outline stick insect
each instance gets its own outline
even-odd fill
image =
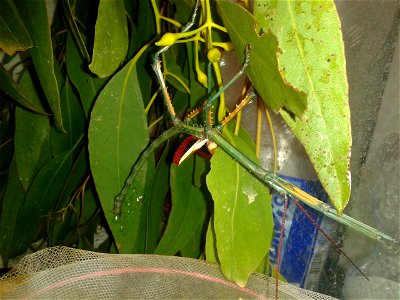
[[[245,60],[239,72],[222,88],[215,94],[207,99],[203,105],[203,109],[206,117],[206,121],[205,125],[192,126],[186,121],[181,121],[176,114],[169,94],[167,90],[167,85],[162,72],[160,56],[170,48],[170,46],[164,46],[156,52],[153,58],[152,68],[154,71],[158,82],[161,88],[161,93],[170,118],[172,122],[173,126],[158,137],[142,154],[132,169],[121,191],[114,199],[114,213],[117,220],[120,215],[122,204],[129,188],[133,184],[135,177],[144,164],[151,153],[169,139],[175,135],[181,133],[194,136],[198,141],[191,150],[195,150],[206,143],[214,143],[244,167],[248,171],[265,184],[277,192],[289,198],[300,201],[330,218],[353,229],[374,240],[381,242],[387,247],[392,249],[398,253],[400,246],[400,242],[386,234],[376,229],[350,217],[344,214],[339,215],[336,210],[329,205],[310,195],[273,172],[266,170],[257,163],[250,159],[226,140],[221,131],[226,122],[213,126],[210,120],[210,111],[214,103],[224,91],[228,88],[240,77],[245,73],[245,70],[249,63],[251,47],[249,44],[245,50]],[[190,21],[183,27],[181,32],[186,32],[194,25],[199,5],[197,1]],[[245,97],[249,100],[255,96],[253,94],[249,94]]]
[[[122,212],[122,204],[130,186],[133,184],[135,177],[142,167],[151,153],[169,139],[175,135],[182,133],[194,137],[198,141],[178,160],[183,161],[187,156],[207,143],[212,143],[218,146],[240,164],[248,171],[265,184],[285,197],[287,204],[287,199],[291,198],[299,209],[303,210],[298,202],[300,201],[328,217],[337,221],[365,235],[370,238],[380,242],[397,252],[400,246],[400,242],[389,236],[344,214],[340,215],[329,205],[310,195],[278,175],[263,168],[258,164],[249,158],[227,141],[221,133],[223,126],[248,102],[256,95],[249,93],[234,111],[225,118],[219,125],[213,126],[211,116],[211,112],[214,102],[216,102],[220,95],[240,77],[244,74],[245,70],[249,63],[251,47],[248,45],[245,50],[245,60],[239,72],[222,88],[214,95],[209,97],[205,102],[202,107],[206,117],[205,125],[199,126],[192,125],[187,121],[201,111],[199,110],[190,114],[186,120],[181,121],[177,116],[169,94],[167,90],[167,85],[162,70],[160,56],[168,50],[170,46],[164,46],[155,53],[153,60],[152,66],[161,89],[161,93],[170,118],[172,122],[173,126],[161,135],[142,153],[137,162],[133,167],[120,193],[114,200],[114,213],[117,219]],[[345,256],[356,269],[368,279],[365,275],[350,259],[323,231],[304,210],[303,211],[320,232],[334,245],[336,250]],[[196,3],[195,9],[190,21],[182,30],[182,32],[188,31],[194,24],[199,4]],[[276,298],[278,295],[278,278],[276,275]],[[279,272],[279,253],[276,274]],[[284,217],[282,223],[282,229],[284,225]]]
[[[214,95],[209,97],[202,106],[206,120],[205,125],[199,126],[192,125],[187,121],[201,111],[197,109],[195,113],[189,114],[186,120],[182,121],[177,117],[169,94],[167,90],[167,85],[162,71],[161,60],[161,55],[168,50],[170,46],[164,46],[155,53],[153,60],[152,66],[161,89],[161,93],[170,118],[172,122],[173,126],[157,138],[142,154],[132,169],[120,193],[114,200],[114,214],[117,219],[122,212],[122,204],[130,186],[133,184],[135,177],[142,167],[151,153],[169,139],[175,135],[181,133],[189,135],[198,140],[179,160],[183,160],[194,151],[198,149],[206,143],[212,143],[218,146],[262,182],[285,197],[285,203],[287,203],[287,199],[291,198],[299,209],[302,209],[298,200],[327,216],[365,235],[370,238],[380,242],[397,252],[400,246],[400,242],[389,236],[344,214],[339,215],[336,210],[329,205],[310,195],[278,175],[263,168],[258,164],[250,159],[227,141],[221,133],[223,126],[248,102],[256,95],[248,93],[244,99],[235,110],[218,125],[213,125],[211,119],[211,110],[214,104],[222,93],[234,83],[238,78],[244,74],[245,70],[249,63],[251,47],[248,45],[245,50],[245,60],[239,72],[222,88]],[[322,230],[312,219],[311,217],[307,216],[322,234],[335,246],[336,250],[345,256],[356,268],[361,274],[365,275],[349,258]],[[197,2],[192,16],[190,21],[182,30],[182,32],[188,31],[194,24],[199,4]],[[279,255],[278,258],[277,275],[279,271]],[[277,282],[276,280],[276,293],[278,293]]]

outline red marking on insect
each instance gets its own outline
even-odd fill
[[[177,165],[181,164],[181,159],[190,148],[196,140],[196,136],[191,135],[184,139],[175,152],[173,159],[173,162]],[[207,159],[211,159],[211,154],[207,152],[205,152],[200,149],[196,151],[196,155],[197,154]]]

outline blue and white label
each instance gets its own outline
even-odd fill
[[[289,282],[304,288],[309,267],[313,258],[314,253],[314,249],[318,234],[318,230],[307,217],[296,205],[289,197],[288,204],[284,228],[281,255],[280,272]],[[284,196],[274,193],[272,201],[272,207],[274,223],[274,233],[270,255],[270,261],[275,267],[277,262],[280,234],[282,226],[282,219],[284,207]],[[292,183],[311,195],[325,202],[329,199],[320,182],[313,180],[303,180],[296,178],[282,176],[283,178]],[[323,217],[323,215],[315,210],[301,203],[303,207],[310,215],[316,223],[320,225]]]

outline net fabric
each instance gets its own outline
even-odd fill
[[[273,279],[260,274],[252,274],[246,287],[242,288],[225,279],[218,266],[194,259],[168,256],[146,255],[110,254],[98,253],[64,247],[52,247],[24,257],[17,266],[0,279],[0,299],[7,299],[35,299],[39,298],[56,299],[60,298],[111,299],[133,298],[140,299],[180,299],[185,298],[208,299],[268,299],[275,298],[275,283]],[[289,284],[280,282],[279,287],[279,299],[336,299],[328,296],[298,288]]]

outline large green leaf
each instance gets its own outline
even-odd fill
[[[23,1],[19,0],[15,2],[29,32],[33,42],[33,48],[30,49],[30,53],[44,93],[54,116],[55,125],[59,131],[64,131],[61,114],[59,89],[54,71],[54,60],[50,26],[47,14],[46,1]]]
[[[4,50],[9,56],[14,55],[16,51],[23,51],[28,49],[32,47],[32,41],[28,32],[17,10],[13,1],[11,0],[2,0],[0,3],[0,11],[3,12],[0,16],[0,48]]]
[[[26,108],[35,112],[44,113],[43,107],[38,107],[30,98],[30,94],[28,94],[16,84],[16,82],[11,77],[2,65],[0,65],[0,89],[2,90],[19,104]]]
[[[213,197],[214,203],[214,225],[217,255],[222,271],[227,278],[234,281],[241,286],[245,285],[251,273],[255,271],[268,252],[270,247],[273,231],[273,226],[271,206],[271,197],[267,187],[243,168],[240,164],[236,162],[226,153],[218,148],[211,160],[211,170],[207,177],[207,185]],[[253,147],[225,128],[224,134],[228,141],[250,158],[256,161]],[[209,229],[207,242],[214,243]],[[213,257],[212,245],[208,245],[209,253]]]
[[[7,186],[5,193],[1,200],[0,221],[0,231],[1,235],[0,240],[0,254],[5,266],[7,266],[9,258],[19,254],[17,247],[13,242],[14,236],[16,234],[17,220],[19,211],[24,201],[25,193],[17,174],[17,168],[15,160],[14,158],[10,165]]]
[[[86,115],[88,116],[94,102],[101,88],[105,85],[105,80],[100,78],[95,77],[90,73],[85,61],[81,56],[78,48],[71,34],[67,34],[66,57],[66,62],[68,74],[73,84],[79,92],[81,102],[84,109]]]
[[[192,155],[179,166],[173,164],[171,167],[170,181],[172,201],[172,209],[168,221],[167,227],[155,251],[156,254],[170,255],[174,255],[180,250],[185,247],[192,238],[194,234],[199,228],[204,226],[207,207],[204,195],[198,187],[194,186],[192,176],[194,168],[194,158]]]
[[[246,45],[250,44],[251,48],[250,57],[250,63],[246,70],[246,73],[259,94],[270,107],[275,110],[283,108],[298,116],[302,114],[307,107],[306,95],[295,88],[282,77],[282,70],[278,63],[277,56],[281,48],[278,46],[278,42],[274,34],[267,32],[259,36],[254,27],[256,22],[252,15],[240,5],[233,3],[224,1],[220,1],[218,6],[220,14],[236,51],[242,62],[244,59],[244,50]]]
[[[96,22],[95,37],[92,61],[89,66],[90,70],[101,78],[109,76],[121,65],[128,51],[128,29],[123,0],[100,0],[98,10],[98,14]]]
[[[117,219],[113,212],[114,199],[120,192],[133,165],[149,141],[143,103],[135,68],[137,59],[133,58],[129,63],[110,80],[101,92],[94,105],[89,126],[89,149],[90,163],[97,191],[107,220],[120,253],[131,253],[138,250],[136,243],[139,238],[141,217],[144,209],[143,205],[145,189],[147,164],[137,176],[136,181],[128,193],[122,207],[122,216]],[[150,169],[155,168],[150,165]]]
[[[346,72],[345,56],[340,23],[333,0],[315,1],[260,1],[255,3],[255,16],[259,27],[266,31],[272,31],[277,37],[281,51],[278,55],[279,68],[286,81],[308,94],[308,107],[302,116],[294,118],[283,110],[279,111],[287,123],[304,146],[313,164],[324,187],[337,210],[340,214],[348,202],[350,194],[350,172],[349,168],[351,145],[352,141],[351,137],[350,114],[348,100],[348,88]]]
[[[15,113],[15,134],[14,138],[15,152],[15,159],[19,178],[24,189],[27,191],[40,168],[51,159],[50,137],[51,127],[49,118],[47,116],[36,114],[18,107],[17,106]],[[30,95],[31,102],[42,111],[40,100],[33,81],[29,72],[27,70],[23,75],[20,82],[19,87]]]

